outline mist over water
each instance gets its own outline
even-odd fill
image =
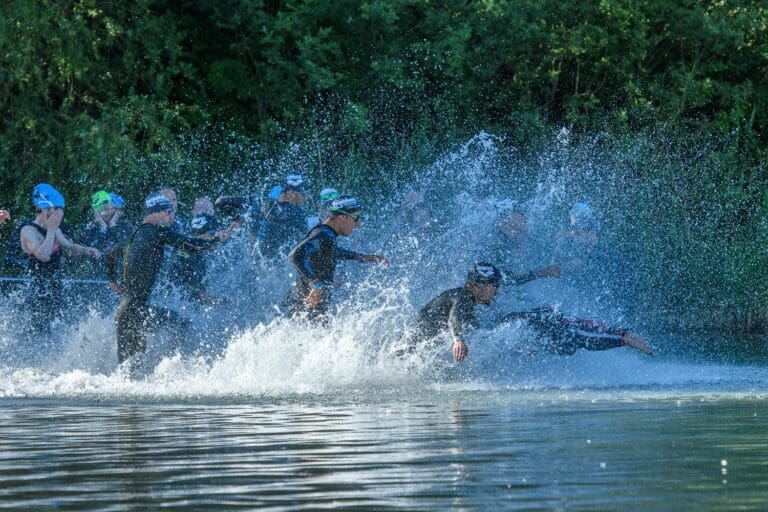
[[[267,261],[254,251],[246,227],[241,235],[208,256],[208,291],[225,299],[222,305],[203,306],[185,301],[176,289],[159,286],[154,302],[179,311],[194,323],[179,354],[167,354],[167,331],[149,337],[146,357],[152,369],[144,379],[132,380],[117,367],[113,306],[73,306],[46,338],[27,338],[19,334],[25,319],[23,292],[0,297],[0,397],[51,397],[181,399],[196,398],[277,397],[300,395],[417,396],[461,390],[565,390],[581,392],[585,396],[665,396],[669,394],[761,394],[768,381],[764,368],[697,362],[678,353],[682,341],[660,328],[652,306],[642,302],[643,269],[632,264],[632,246],[628,249],[624,276],[610,270],[575,279],[577,272],[565,267],[562,279],[542,279],[517,287],[504,287],[495,305],[476,308],[482,326],[469,336],[470,358],[459,366],[452,362],[447,341],[443,347],[426,347],[402,359],[392,355],[419,308],[444,290],[462,285],[471,262],[485,259],[513,271],[526,271],[557,262],[557,241],[568,229],[568,212],[575,202],[586,202],[595,209],[604,243],[624,250],[631,242],[623,232],[637,205],[624,201],[621,170],[606,171],[604,159],[592,148],[570,148],[566,132],[553,139],[551,150],[541,155],[536,165],[524,164],[490,134],[482,133],[400,182],[384,183],[376,194],[346,189],[343,183],[325,182],[320,173],[310,173],[309,198],[314,201],[319,190],[329,185],[359,198],[366,207],[364,223],[350,238],[340,239],[340,245],[359,251],[386,254],[392,264],[387,267],[340,261],[335,295],[336,313],[327,326],[277,318],[275,306],[289,290],[294,277],[287,260]],[[628,348],[599,352],[579,351],[569,358],[545,354],[536,333],[519,323],[496,325],[495,319],[503,313],[551,304],[566,314],[592,318],[628,328],[648,338],[658,356],[652,359]],[[498,262],[491,247],[499,219],[518,208],[527,214],[526,247],[508,262]],[[630,293],[616,293],[616,284],[627,278],[638,286]],[[252,193],[261,196],[276,180],[250,184]]]

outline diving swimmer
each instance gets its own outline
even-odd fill
[[[477,322],[474,309],[477,304],[490,305],[495,299],[502,284],[520,285],[540,277],[555,277],[559,275],[559,268],[555,266],[548,267],[525,273],[503,273],[495,266],[489,263],[481,262],[472,264],[464,286],[445,291],[425,305],[419,312],[418,317],[412,330],[406,338],[407,349],[398,351],[398,355],[402,355],[405,351],[413,351],[416,344],[438,340],[447,333],[453,341],[452,351],[455,362],[462,362],[468,354],[464,331],[464,327],[477,327]],[[622,331],[618,339],[603,343],[618,346],[648,347],[641,340],[627,331]],[[590,324],[586,321],[579,322],[574,321],[574,325],[579,325],[582,330],[580,335],[585,336]],[[569,350],[580,338],[570,337],[571,346],[563,342],[561,351]],[[607,337],[614,336],[614,331],[605,328],[604,332],[595,330]],[[596,340],[593,344],[583,343],[584,348],[601,346]],[[505,317],[508,322],[515,313],[511,313]],[[549,332],[555,335],[556,331],[552,328]]]

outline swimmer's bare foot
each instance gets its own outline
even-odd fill
[[[639,350],[650,356],[654,356],[652,351],[645,341],[636,335],[630,332],[624,334],[622,340],[625,345]]]

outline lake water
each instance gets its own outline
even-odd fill
[[[765,510],[768,505],[768,368],[761,364],[724,363],[725,357],[696,358],[671,353],[672,340],[654,336],[657,358],[624,348],[603,352],[580,351],[569,357],[531,355],[514,347],[526,334],[514,325],[476,333],[467,362],[453,365],[447,350],[419,353],[412,361],[395,359],[375,337],[365,338],[376,312],[345,316],[326,327],[277,322],[225,335],[217,346],[201,345],[199,351],[167,357],[157,351],[161,338],[150,339],[149,374],[133,381],[115,366],[114,328],[110,317],[96,315],[46,345],[40,340],[3,338],[0,382],[0,508],[14,510],[390,510]],[[384,338],[389,324],[378,330]]]
[[[333,391],[255,396],[242,395],[157,398],[158,391],[141,396],[138,385],[125,384],[125,396],[83,385],[82,376],[69,376],[82,393],[48,382],[47,393],[16,391],[0,401],[0,508],[23,510],[249,510],[349,509],[353,510],[764,510],[768,504],[768,411],[763,370],[747,367],[732,369],[758,381],[755,385],[733,380],[666,385],[636,385],[591,389],[513,389],[466,381],[397,388],[339,389]]]

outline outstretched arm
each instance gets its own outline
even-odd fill
[[[386,256],[374,254],[366,254],[345,249],[337,246],[335,254],[337,259],[342,260],[353,260],[368,263],[380,263],[386,265],[389,263]]]
[[[62,246],[72,255],[78,256],[85,255],[95,258],[101,257],[101,252],[97,249],[93,247],[86,247],[79,244],[75,243],[64,235],[59,228],[56,234],[56,236],[59,240]]]
[[[167,228],[161,229],[162,235],[162,241],[166,244],[178,249],[189,252],[199,252],[211,248],[222,238],[217,234],[217,238],[207,239],[189,237],[179,233],[173,229]]]
[[[610,327],[600,322],[584,319],[577,318],[573,319],[559,316],[554,318],[563,325],[567,327],[570,332],[584,341],[583,347],[589,350],[604,350],[621,346],[627,346],[641,351],[650,356],[653,356],[653,352],[645,341],[635,334],[627,330],[616,327]]]
[[[553,277],[560,278],[560,267],[557,265],[550,265],[528,272],[520,272],[506,271],[502,272],[502,283],[505,285],[511,285],[515,286],[524,284],[539,278]]]

